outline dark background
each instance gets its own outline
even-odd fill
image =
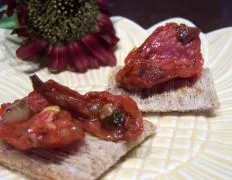
[[[152,25],[163,20],[173,17],[182,17],[187,19],[191,21],[199,27],[203,32],[207,32],[221,28],[225,27],[232,26],[232,0],[109,0],[109,9],[112,15],[118,15],[126,17],[136,22],[145,28],[148,28]]]

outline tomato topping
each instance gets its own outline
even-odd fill
[[[124,140],[135,140],[143,133],[143,125],[142,116],[135,102],[130,97],[114,95],[106,91],[100,92],[93,92],[82,95],[77,92],[59,84],[57,82],[50,80],[44,83],[36,76],[32,76],[31,79],[34,87],[34,91],[24,98],[16,101],[12,103],[2,104],[0,110],[0,139],[5,141],[17,148],[23,150],[38,148],[56,148],[64,146],[84,138],[84,131],[86,131],[97,137],[107,140],[115,141]]]
[[[105,91],[101,92],[95,92],[87,93],[84,97],[88,103],[88,109],[94,114],[94,118],[83,121],[84,129],[94,135],[100,137],[104,139],[113,141],[124,140],[135,140],[140,136],[143,131],[143,122],[141,113],[138,108],[135,102],[131,98],[124,96],[114,95],[108,92]]]
[[[86,103],[83,99],[81,95],[77,92],[66,87],[61,85],[58,83],[52,80],[50,80],[45,83],[42,82],[38,77],[34,75],[35,76],[31,76],[31,78],[33,85],[34,89],[47,100],[50,104],[57,105],[63,109],[76,113],[76,116],[84,118],[90,117],[90,113],[86,107]]]
[[[125,66],[117,73],[116,77],[116,81],[119,85],[125,89],[130,90],[140,90],[147,89],[151,88],[156,85],[167,81],[174,78],[186,78],[200,75],[202,71],[204,61],[201,53],[200,46],[201,44],[199,36],[200,30],[196,28],[187,26],[183,24],[179,25],[175,23],[169,23],[164,26],[157,28],[145,41],[140,47],[131,51],[125,60]]]
[[[21,150],[25,150],[35,148],[55,148],[63,146],[84,138],[84,132],[80,123],[72,118],[70,114],[66,111],[56,111],[48,109],[49,110],[44,110],[27,120],[20,121],[14,122],[5,121],[0,124],[0,139],[5,141],[17,148]]]
[[[22,99],[17,100],[12,103],[3,104],[1,107],[2,115],[0,119],[2,121],[10,121],[12,122],[17,121],[26,120],[33,116],[35,114],[39,112],[47,106],[49,105],[48,101],[39,94],[36,92],[34,91],[29,94],[29,95]]]
[[[83,124],[85,131],[86,131],[98,137],[108,140],[116,141],[121,140],[132,140],[137,138],[142,134],[143,130],[142,116],[136,104],[133,100],[128,97],[122,96],[117,96],[112,94],[108,92],[93,92],[82,95],[72,90],[67,87],[61,85],[54,81],[50,80],[44,83],[36,76],[32,76],[31,78],[35,91],[39,92],[43,97],[47,99],[49,103],[56,105],[71,112],[73,116]]]
[[[35,113],[39,112],[44,109],[44,107],[48,106],[49,105],[48,101],[44,98],[38,93],[35,91],[31,92],[25,99],[26,99],[26,103],[34,113]]]

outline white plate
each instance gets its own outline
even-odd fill
[[[230,179],[232,176],[232,98],[231,94],[232,90],[232,28],[226,28],[205,34],[201,33],[202,46],[202,50],[205,60],[205,66],[209,67],[212,71],[217,91],[221,104],[221,108],[212,117],[200,114],[182,114],[176,113],[156,115],[152,114],[144,116],[159,127],[156,135],[149,139],[139,147],[134,150],[123,160],[114,167],[111,171],[106,174],[105,179],[148,179],[148,180],[157,178],[162,179]],[[18,46],[16,42],[10,41],[9,31],[4,30],[0,30],[0,103],[12,101],[28,94],[32,90],[27,71],[32,68],[37,69],[36,65],[25,63],[15,57],[15,51]],[[104,90],[111,72],[112,68],[106,67],[95,70],[91,70],[84,74],[78,74],[69,72],[65,72],[55,75],[49,73],[46,68],[36,72],[43,80],[52,79],[57,80],[61,83],[77,90],[82,93],[93,90]],[[147,30],[127,19],[122,17],[112,17],[117,34],[121,40],[118,45],[118,50],[115,52],[118,60],[118,65],[122,65],[125,57],[132,48],[141,44],[145,39],[160,23],[156,24]],[[0,179],[24,179],[23,176],[2,167],[0,170]],[[162,22],[160,24],[171,21],[193,25],[190,21],[180,18],[175,18]]]

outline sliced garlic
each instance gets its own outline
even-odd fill
[[[60,111],[60,107],[58,106],[49,106],[45,108],[42,110],[42,112],[47,111],[52,111],[59,112]]]

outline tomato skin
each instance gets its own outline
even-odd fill
[[[102,139],[113,141],[128,140],[135,140],[143,133],[143,123],[142,116],[135,102],[130,97],[114,95],[106,91],[100,92],[92,92],[82,95],[74,91],[51,80],[44,83],[36,77],[32,80],[35,90],[26,97],[22,99],[33,112],[27,120],[24,119],[17,121],[17,115],[15,120],[5,118],[0,124],[0,139],[5,141],[12,145],[16,148],[22,150],[46,148],[59,148],[72,143],[84,139],[84,131],[88,132]],[[7,107],[13,104],[2,104],[0,111],[0,118],[4,115]],[[55,104],[58,108],[48,108]]]
[[[47,111],[43,111],[37,114],[30,119],[22,121],[11,123],[5,122],[0,125],[0,139],[5,141],[12,145],[16,148],[21,150],[25,150],[37,148],[59,148],[77,141],[84,139],[84,132],[80,122],[73,120],[70,114],[66,111],[62,111],[57,112],[49,110]]]
[[[11,104],[9,103],[3,103],[5,104],[1,104],[0,107],[0,120],[1,120],[7,107]]]
[[[196,28],[190,27],[183,25],[179,25],[175,23],[167,23],[167,24],[156,29],[145,41],[141,46],[136,49],[133,49],[128,55],[125,60],[125,65],[116,75],[116,82],[122,87],[127,90],[134,91],[142,90],[152,88],[152,87],[165,82],[171,79],[178,78],[188,78],[198,76],[200,76],[202,71],[203,67],[204,60],[202,56],[200,47],[201,43],[199,36],[200,30]]]
[[[130,139],[134,140],[138,137],[140,136],[143,131],[143,122],[141,113],[138,108],[136,103],[130,98],[124,96],[122,102],[122,106],[127,113],[130,114],[131,117],[126,119],[125,126],[127,128],[126,139]]]
[[[43,108],[49,105],[48,101],[44,98],[38,93],[36,91],[32,91],[34,92],[29,93],[29,95],[23,99],[26,99],[26,102],[28,106],[29,106],[34,113],[41,112],[39,111],[43,110]]]
[[[77,92],[54,81],[50,80],[44,83],[36,76],[31,77],[34,89],[50,102],[49,103],[56,105],[71,112],[74,117],[82,123],[84,130],[100,138],[113,141],[126,140],[132,140],[136,139],[140,136],[143,131],[143,127],[142,116],[135,102],[131,98],[124,96],[120,96],[114,95],[106,91],[100,92],[90,92],[84,95],[82,95]],[[109,115],[114,112],[114,110],[122,112],[125,114],[123,126],[121,128],[117,127],[106,128],[103,124],[110,124],[108,123],[104,123],[104,117]],[[107,109],[105,113],[103,109]],[[117,123],[121,121],[122,120],[118,120]],[[107,106],[107,108],[104,107]]]
[[[52,80],[50,80],[44,83],[35,75],[31,77],[32,83],[35,91],[36,91],[47,100],[50,104],[57,105],[63,109],[70,111],[75,112],[77,116],[81,116],[84,118],[91,117],[90,113],[86,107],[86,103],[84,100],[82,95],[75,91],[56,82]]]

